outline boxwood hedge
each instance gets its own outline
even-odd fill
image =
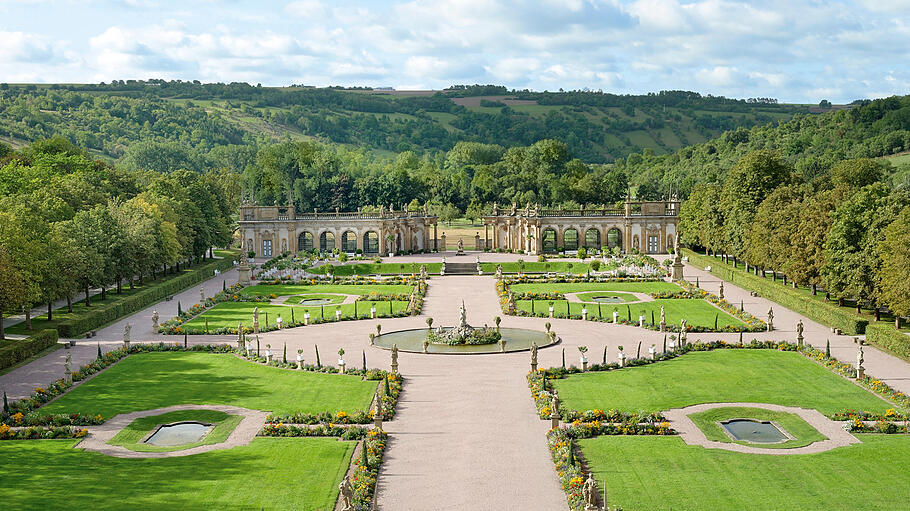
[[[684,255],[688,256],[690,262],[699,267],[711,266],[711,273],[727,281],[731,281],[736,285],[759,294],[764,297],[822,324],[840,329],[847,335],[857,335],[866,333],[868,320],[857,315],[847,308],[838,307],[836,303],[829,303],[807,298],[804,293],[768,279],[742,271],[737,271],[724,265],[721,260],[708,256],[701,255],[689,250],[684,250]]]
[[[28,338],[19,340],[10,339],[0,343],[0,370],[14,365],[36,354],[57,343],[58,339],[58,335],[57,330],[51,329],[45,329]]]
[[[233,261],[229,258],[223,258],[199,265],[192,270],[171,278],[163,282],[155,284],[133,295],[109,304],[101,304],[95,305],[87,312],[79,317],[59,323],[57,327],[60,338],[71,338],[76,337],[90,330],[103,326],[129,314],[139,311],[167,297],[178,293],[195,284],[211,278],[215,269],[223,271],[233,267]]]

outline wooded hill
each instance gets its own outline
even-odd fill
[[[539,140],[557,138],[564,141],[573,155],[586,163],[604,163],[646,150],[662,155],[715,137],[727,130],[772,124],[809,111],[807,106],[777,104],[773,99],[737,100],[683,91],[669,91],[637,96],[590,92],[539,92],[507,90],[499,86],[460,86],[442,91],[403,92],[383,90],[299,87],[275,88],[254,86],[243,83],[219,84],[162,80],[128,81],[104,84],[0,85],[0,140],[17,148],[35,140],[61,135],[105,160],[125,160],[129,166],[154,164],[154,170],[193,169],[225,165],[240,169],[250,162],[258,147],[284,139],[310,139],[367,148],[378,154],[411,151],[421,154],[450,150],[458,141],[474,141],[510,147],[531,145]]]

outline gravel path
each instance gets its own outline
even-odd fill
[[[187,456],[215,450],[228,449],[249,444],[264,425],[268,413],[239,407],[218,405],[177,405],[163,408],[120,414],[106,421],[103,425],[87,427],[89,434],[75,447],[121,458],[163,458]],[[160,415],[166,413],[184,410],[212,410],[219,411],[232,415],[240,415],[244,417],[224,442],[199,446],[179,451],[161,452],[136,452],[121,446],[107,445],[110,440],[125,427],[138,418]]]
[[[673,427],[686,444],[750,454],[783,455],[809,454],[823,452],[836,448],[861,442],[843,429],[842,423],[829,419],[816,410],[770,404],[736,402],[738,403],[712,403],[700,404],[678,409],[673,409],[663,412]],[[751,407],[796,414],[825,436],[827,440],[817,442],[801,447],[789,449],[781,449],[754,447],[733,443],[710,441],[691,419],[688,415],[722,407]]]

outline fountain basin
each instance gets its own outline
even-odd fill
[[[201,441],[214,427],[214,425],[200,422],[179,422],[177,423],[161,425],[143,442],[147,444],[164,447],[170,447],[193,443]]]
[[[771,444],[776,443],[781,443],[789,440],[792,438],[771,421],[761,421],[753,419],[731,419],[719,423],[725,432],[734,440],[755,443]]]
[[[421,328],[384,333],[374,338],[375,346],[385,349],[390,349],[395,344],[400,351],[423,353],[423,342],[427,339],[428,329]],[[533,342],[540,348],[553,344],[549,339],[546,332],[517,328],[500,328],[500,332],[506,343],[505,352],[525,351],[530,349]],[[434,354],[477,354],[500,353],[501,349],[499,342],[491,344],[471,345],[462,345],[430,344],[427,349],[427,353]]]

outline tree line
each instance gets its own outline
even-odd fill
[[[232,215],[236,215],[240,176],[225,169],[199,173],[182,170],[166,173],[122,169],[90,157],[87,152],[61,137],[34,143],[16,152],[0,143],[0,326],[3,314],[28,311],[37,304],[46,303],[50,317],[54,300],[66,299],[71,312],[73,298],[81,292],[85,293],[85,307],[91,307],[90,289],[100,287],[102,301],[110,287],[121,293],[123,286],[180,270],[181,266],[212,256],[211,247],[228,245],[232,238]]]
[[[841,306],[847,298],[854,300],[858,313],[864,305],[871,308],[877,321],[882,305],[892,310],[899,328],[901,316],[910,315],[910,202],[910,188],[890,186],[893,170],[887,162],[866,158],[849,159],[838,162],[826,173],[808,181],[777,152],[765,149],[750,152],[741,157],[721,182],[697,184],[680,211],[681,242],[743,263],[758,275],[770,270],[795,286],[808,286],[814,296],[822,285],[828,298],[836,299]]]

